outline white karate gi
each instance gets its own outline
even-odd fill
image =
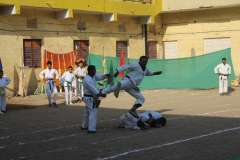
[[[60,80],[60,83],[64,85],[65,93],[65,104],[68,104],[68,102],[71,104],[72,102],[72,89],[74,88],[71,88],[75,85],[73,84],[74,78],[74,74],[69,72],[68,70],[67,72],[65,72],[62,76]],[[69,101],[68,101],[68,97],[69,97]]]
[[[146,66],[144,72],[139,63],[140,62],[132,62],[132,63],[121,66],[117,68],[117,69],[119,73],[124,71],[128,69],[130,70],[130,74],[129,72],[126,77],[125,77],[120,81],[121,85],[121,90],[124,90],[136,99],[135,103],[133,104],[135,105],[137,104],[141,106],[144,102],[145,100],[144,96],[140,93],[140,91],[137,87],[141,82],[143,80],[144,76],[153,76],[154,72],[149,70]],[[115,91],[117,87],[117,84],[106,88],[102,90],[102,94],[108,94]]]
[[[93,97],[97,94],[99,93],[96,86],[96,81],[102,80],[107,78],[105,74],[96,74],[92,77],[88,75],[85,78],[83,82],[84,90],[84,94],[83,101],[85,102],[86,106],[83,117],[82,122],[82,127],[85,128],[89,127],[88,128],[89,131],[96,131],[97,115],[97,108],[95,108],[94,103]]]
[[[231,74],[231,66],[227,64],[223,65],[225,64],[222,63],[218,65],[214,68],[214,72],[217,73],[223,74],[224,75],[220,75],[219,78],[219,92],[220,94],[224,93],[228,93],[228,76],[224,76],[229,74]]]
[[[127,129],[140,130],[140,127],[137,126],[137,123],[140,118],[136,118],[131,115],[132,114],[127,113],[125,114],[123,114],[120,118],[120,119],[123,123],[123,126]]]
[[[11,81],[10,79],[6,77],[2,77],[1,79],[0,77],[0,112],[2,111],[6,111],[6,85],[8,85]]]
[[[149,113],[153,114],[152,115],[152,117],[155,121],[156,120],[162,117],[162,114],[159,113],[155,111],[146,111],[138,115],[142,118],[142,120],[141,118],[142,122],[146,123],[149,119],[150,117],[149,118]]]
[[[56,79],[60,78],[59,77],[57,70],[53,69],[46,69],[42,71],[42,73],[41,71],[39,75],[42,80],[44,78],[43,74],[45,74],[46,83],[46,87],[48,99],[49,103],[51,103],[51,95],[53,91],[54,94],[54,98],[53,102],[56,103],[57,97],[57,89],[53,79],[54,79],[54,75],[56,75]]]
[[[84,93],[83,92],[83,78],[79,78],[77,77],[76,81],[76,85],[77,95],[78,99],[81,99],[82,98]],[[74,73],[76,77],[77,76],[81,76],[85,77],[86,75],[86,71],[84,67],[80,68],[81,67],[77,67]]]

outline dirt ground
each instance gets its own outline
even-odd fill
[[[47,99],[45,95],[33,95],[26,98],[14,97],[7,100],[7,109],[8,113],[0,116],[0,159],[42,159],[47,160],[54,159],[84,159],[88,160],[126,159],[131,159],[182,160],[191,160],[195,159],[212,160],[216,160],[234,158],[240,157],[240,88],[233,88],[230,96],[224,96],[220,97],[217,89],[209,90],[153,90],[141,91],[146,99],[145,103],[138,111],[139,113],[148,110],[155,110],[161,112],[167,120],[167,125],[162,128],[152,128],[148,130],[141,131],[122,129],[116,128],[121,122],[119,117],[130,109],[135,99],[126,93],[120,93],[120,97],[117,100],[111,93],[107,98],[103,99],[98,113],[97,134],[94,135],[80,129],[83,112],[85,107],[83,102],[67,106],[63,104],[65,98],[59,97],[57,101],[59,108],[47,107]]]

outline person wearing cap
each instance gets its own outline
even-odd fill
[[[0,70],[0,114],[2,114],[7,113],[6,108],[6,85],[7,85],[12,81],[7,77],[3,77],[4,72],[2,71],[4,70]]]
[[[230,65],[226,63],[226,58],[222,58],[222,63],[221,63],[214,68],[214,72],[219,76],[219,92],[220,96],[221,96],[225,95],[223,94],[228,95],[228,77],[231,73],[231,67]]]
[[[57,80],[59,77],[57,70],[52,68],[52,63],[53,62],[49,61],[47,63],[47,69],[46,69],[41,72],[40,72],[39,76],[42,80],[45,79],[46,81],[46,87],[47,95],[49,103],[49,107],[51,107],[53,105],[55,107],[57,107],[56,103],[57,97],[57,89],[55,83],[54,77],[55,75]],[[54,95],[53,104],[51,101],[51,94],[54,93]]]
[[[83,59],[80,59],[78,63],[78,67],[76,69],[74,73],[76,78],[76,86],[77,94],[78,102],[81,102],[83,97],[83,80],[86,75],[86,71],[84,67],[83,66]]]
[[[65,104],[68,105],[68,104],[72,105],[72,97],[73,83],[74,79],[73,68],[74,67],[70,66],[68,67],[68,71],[63,74],[60,80],[60,83],[64,86],[65,92]],[[68,98],[69,96],[69,100],[68,102]]]

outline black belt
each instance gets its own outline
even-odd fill
[[[55,80],[53,79],[46,79],[49,80]]]
[[[126,77],[129,79],[131,78],[127,75]]]
[[[84,94],[85,97],[94,97],[92,95]]]
[[[229,76],[226,74],[221,74],[221,76]]]

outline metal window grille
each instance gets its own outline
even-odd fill
[[[126,28],[124,24],[120,24],[122,25],[118,25],[118,31],[121,32],[126,32]]]
[[[79,21],[77,24],[77,29],[80,30],[86,30],[86,26],[85,22]]]
[[[37,18],[33,19],[27,19],[26,22],[27,28],[37,28]]]

